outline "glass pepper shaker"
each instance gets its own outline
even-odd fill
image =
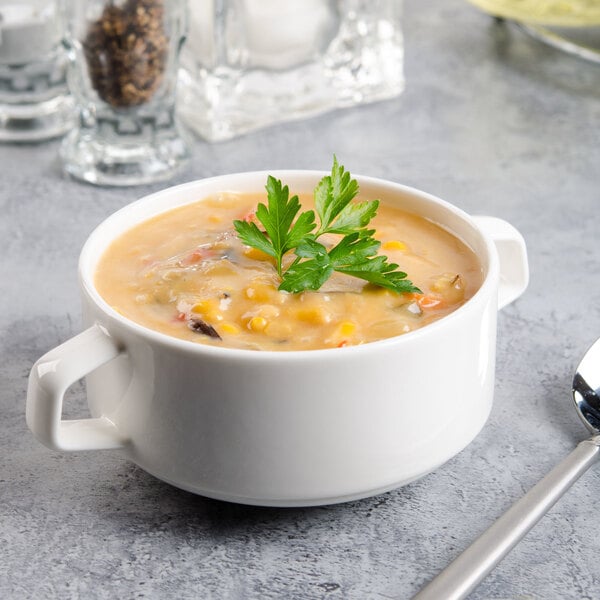
[[[62,31],[57,0],[0,0],[0,142],[37,142],[62,135],[73,126],[75,114],[72,100],[68,93],[66,81],[66,55],[61,43]]]
[[[74,177],[99,185],[134,185],[169,179],[189,159],[189,146],[175,116],[175,95],[179,51],[184,39],[186,7],[185,0],[66,0],[65,9],[66,34],[65,39],[70,59],[68,82],[79,111],[79,125],[63,141],[61,156],[66,171]]]

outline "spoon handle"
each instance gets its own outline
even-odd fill
[[[416,595],[412,600],[459,600],[465,598],[511,550],[574,483],[600,456],[600,436],[596,436],[580,443],[570,454],[518,501],[444,570]]]

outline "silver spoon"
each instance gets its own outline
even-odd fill
[[[459,600],[466,597],[490,572],[600,456],[600,338],[588,350],[581,361],[573,379],[572,392],[577,412],[593,436],[579,443],[575,450],[560,463],[477,539],[443,571],[415,596],[412,600]]]

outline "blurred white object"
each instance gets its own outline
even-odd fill
[[[21,64],[44,57],[47,52],[51,52],[60,40],[60,29],[57,23],[55,6],[51,3],[38,1],[24,2],[0,3],[0,63],[7,64]]]
[[[403,66],[403,47],[400,0],[284,0],[189,0],[190,24],[188,40],[183,50],[179,106],[182,117],[195,131],[208,140],[223,140],[275,122],[300,118],[337,108],[393,97],[401,93],[404,87]]]
[[[72,102],[67,92],[65,76],[66,56],[61,44],[61,29],[56,2],[52,0],[25,0],[20,2],[0,0],[0,141],[38,141],[60,135],[72,126],[74,116]]]

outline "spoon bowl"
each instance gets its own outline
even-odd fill
[[[573,398],[577,412],[585,425],[589,431],[595,434],[600,433],[600,339],[593,344],[585,354],[577,369],[573,379],[572,390]]]

